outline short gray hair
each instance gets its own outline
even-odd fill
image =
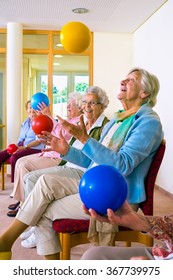
[[[134,68],[130,70],[129,74],[136,71],[140,72],[141,76],[141,84],[144,91],[149,94],[148,102],[152,108],[153,107],[156,105],[157,101],[157,96],[160,89],[160,85],[159,81],[157,77],[151,73],[150,74],[147,70],[140,68]]]
[[[83,100],[85,97],[86,95],[87,97],[87,94],[91,93],[96,94],[96,95],[98,98],[100,103],[103,105],[104,109],[107,108],[108,104],[109,104],[109,100],[106,92],[101,88],[97,86],[89,86],[86,90],[83,96]]]
[[[76,104],[80,109],[82,105],[82,94],[78,92],[70,92],[68,96],[68,102],[71,102],[69,101],[74,100]]]

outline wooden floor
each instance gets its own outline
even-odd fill
[[[9,210],[8,209],[8,205],[13,203],[15,202],[10,196],[11,193],[13,188],[13,184],[11,183],[10,182],[10,176],[6,174],[5,183],[5,190],[3,191],[0,190],[0,234],[5,230],[12,221],[14,218],[9,217],[6,215]],[[157,215],[162,215],[169,214],[173,212],[173,195],[171,195],[156,186],[155,188],[154,197],[154,214]],[[23,248],[20,243],[21,243],[21,239],[19,237],[18,239],[15,243],[12,250],[13,254],[13,259],[16,260],[43,260],[43,257],[38,255],[35,248],[29,249]],[[79,260],[86,249],[93,245],[90,244],[83,244],[85,245],[81,245],[77,246],[71,250],[71,259],[75,260]],[[0,181],[0,187],[1,185],[1,179]],[[121,244],[118,245],[121,246]]]

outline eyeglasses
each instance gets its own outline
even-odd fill
[[[95,106],[99,104],[101,104],[101,103],[96,101],[92,101],[88,102],[84,100],[85,101],[82,101],[83,106],[84,105]]]

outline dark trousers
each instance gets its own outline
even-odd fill
[[[2,163],[6,161],[9,157],[10,158],[11,170],[11,182],[14,182],[14,174],[16,161],[20,158],[28,155],[35,154],[41,152],[41,150],[29,148],[24,149],[20,150],[15,153],[11,155],[7,152],[7,149],[5,150],[0,151],[0,170],[1,168]]]

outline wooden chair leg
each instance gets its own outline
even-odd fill
[[[88,237],[87,239],[88,232],[75,232],[71,233],[59,233],[60,242],[61,242],[62,251],[60,253],[60,260],[70,260],[71,252],[71,248],[72,248],[78,245],[88,243]]]
[[[5,178],[4,169],[4,163],[2,163],[1,168],[1,174],[2,184],[2,188],[1,186],[2,190],[5,190],[5,181],[4,176]]]
[[[60,260],[70,260],[71,243],[71,237],[69,233],[61,233],[59,234],[60,236],[60,240],[62,248],[62,251],[60,253]]]
[[[126,241],[126,243],[125,241],[126,247],[131,247],[131,242],[130,241]]]

